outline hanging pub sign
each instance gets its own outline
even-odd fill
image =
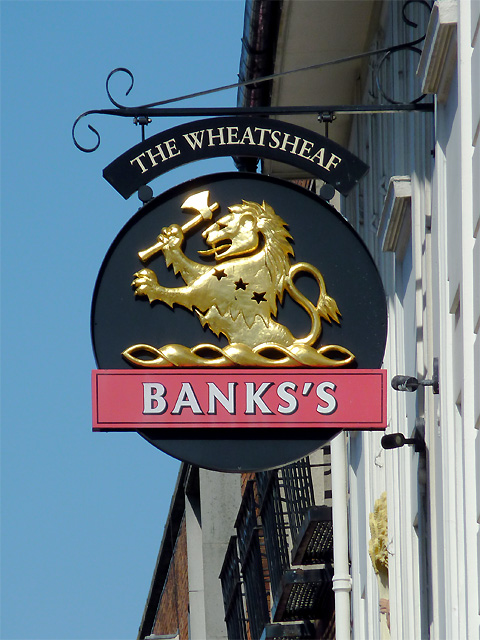
[[[363,241],[345,219],[326,201],[296,184],[254,173],[224,173],[201,177],[173,188],[148,202],[123,228],[108,251],[97,280],[92,309],[92,338],[98,369],[93,372],[93,428],[97,431],[136,430],[153,445],[182,460],[218,471],[248,471],[282,466],[310,453],[343,429],[386,429],[386,374],[381,368],[386,340],[387,322],[385,296],[378,271]],[[142,144],[143,151],[135,147],[104,170],[107,178],[126,198],[142,181],[122,187],[118,175],[152,164],[148,149],[158,149],[151,157],[159,164],[164,143],[156,136]],[[356,163],[350,168],[347,152],[338,148],[328,169],[343,167],[353,187]],[[233,133],[222,123],[224,139],[245,137],[244,120],[255,123],[253,118],[229,119]],[[181,149],[176,127],[168,132],[172,154]],[[313,139],[295,129],[298,151]],[[205,122],[189,124],[190,130],[209,132]],[[111,168],[120,161],[125,165],[119,174]],[[326,146],[323,153],[324,172],[329,162]],[[275,122],[275,132],[291,125]],[[269,129],[268,121],[260,120],[265,131]],[[218,134],[218,123],[209,127]],[[242,145],[237,155],[246,155]]]

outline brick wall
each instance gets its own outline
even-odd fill
[[[243,496],[247,484],[249,480],[255,480],[255,473],[253,472],[249,472],[245,473],[241,473],[241,495]]]
[[[184,517],[176,542],[167,578],[161,597],[152,633],[158,635],[173,634],[180,630],[180,640],[188,640],[188,622],[189,600],[186,525]]]

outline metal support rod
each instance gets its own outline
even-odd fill
[[[232,116],[273,116],[315,114],[319,116],[327,112],[333,116],[337,114],[355,115],[382,114],[389,114],[407,112],[421,112],[432,113],[434,109],[434,103],[409,103],[405,104],[355,105],[330,105],[246,107],[173,107],[150,108],[144,107],[123,107],[112,109],[91,110],[83,113],[75,121],[72,128],[72,137],[76,147],[85,152],[91,152],[96,150],[100,144],[100,134],[90,123],[87,128],[96,135],[97,140],[95,145],[90,148],[83,147],[76,141],[76,128],[79,122],[89,115],[104,115],[131,118],[137,123],[142,119],[149,121],[155,117],[187,117]]]
[[[150,117],[224,116],[249,115],[291,115],[316,114],[320,115],[326,112],[330,113],[357,114],[373,114],[407,112],[434,112],[434,103],[383,104],[377,105],[315,105],[248,107],[167,107],[154,108],[124,107],[116,109],[105,109],[88,111],[81,115],[77,120],[88,115],[96,114],[138,118],[143,116]]]

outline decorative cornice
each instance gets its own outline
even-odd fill
[[[377,234],[382,244],[382,250],[385,252],[400,252],[405,244],[403,235],[410,229],[403,223],[409,220],[411,208],[411,181],[409,176],[393,176],[390,180],[381,216]]]
[[[457,59],[456,35],[457,31],[458,9],[457,0],[437,0],[433,6],[427,30],[423,51],[418,65],[417,74],[422,83],[422,92],[428,94],[436,94],[439,102],[446,102]]]

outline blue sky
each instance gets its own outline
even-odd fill
[[[89,320],[92,291],[105,253],[119,230],[141,205],[136,195],[125,201],[102,178],[102,168],[140,140],[140,129],[129,119],[96,116],[88,121],[100,131],[101,147],[93,154],[84,154],[73,147],[71,125],[83,110],[111,107],[105,92],[105,78],[115,67],[129,67],[137,84],[126,99],[127,79],[118,77],[112,86],[117,100],[133,105],[168,98],[236,81],[240,56],[244,0],[191,1],[1,1],[1,135],[2,347],[1,516],[2,640],[119,640],[135,638],[140,623],[179,464],[133,433],[91,433],[90,371],[95,367],[90,341]],[[152,182],[155,195],[194,176],[234,168],[229,158],[185,166]],[[188,102],[186,106],[235,105],[234,90]],[[147,136],[178,124],[178,120],[157,120],[147,129]],[[93,139],[85,124],[79,126],[79,141],[88,146]]]

